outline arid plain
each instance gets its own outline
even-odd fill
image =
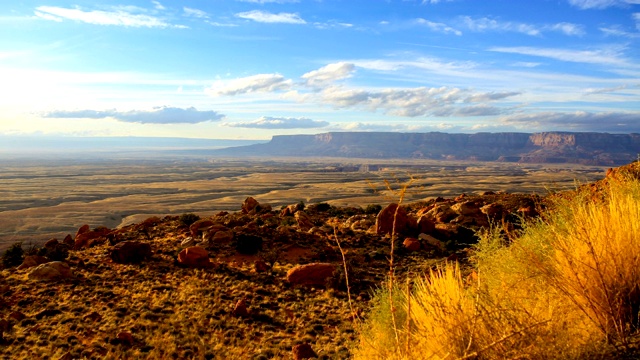
[[[249,196],[275,207],[302,202],[308,204],[326,202],[332,205],[363,207],[370,204],[384,204],[397,200],[389,187],[397,189],[409,183],[404,202],[412,202],[437,197],[454,197],[463,193],[497,192],[546,194],[550,191],[574,188],[578,184],[602,178],[607,168],[593,166],[472,162],[454,162],[415,160],[380,160],[323,158],[305,159],[282,158],[274,159],[228,159],[188,156],[145,159],[140,158],[43,160],[13,159],[0,161],[0,251],[15,242],[40,243],[54,237],[61,239],[67,234],[73,234],[83,224],[113,228],[140,221],[152,215],[177,215],[190,212],[206,215],[222,210],[238,211],[244,199]]]

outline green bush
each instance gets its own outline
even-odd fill
[[[24,258],[24,251],[22,248],[22,243],[18,242],[11,245],[4,253],[2,257],[2,263],[5,268],[14,267],[19,265],[23,262]]]
[[[184,225],[188,227],[197,221],[201,219],[198,215],[191,213],[184,213],[186,214],[182,214],[179,218],[179,221]]]

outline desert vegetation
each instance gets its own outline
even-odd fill
[[[639,164],[636,163],[609,176],[605,181],[571,192],[548,197],[547,209],[535,220],[523,221],[523,228],[515,232],[499,223],[493,223],[491,228],[484,230],[466,265],[455,262],[447,262],[409,279],[410,286],[397,280],[392,287],[380,286],[372,300],[373,308],[360,335],[359,344],[354,351],[354,358],[365,359],[451,358],[456,359],[555,358],[559,359],[610,358],[632,358],[637,356],[640,274],[637,267],[640,254],[640,199]]]
[[[635,244],[640,220],[638,164],[611,171],[604,180],[561,191],[547,191],[544,195],[476,190],[451,197],[424,197],[421,176],[392,176],[377,183],[363,180],[369,194],[383,200],[362,206],[338,206],[329,201],[307,202],[297,199],[286,205],[275,205],[247,196],[230,210],[151,216],[115,227],[82,225],[68,235],[35,245],[15,242],[3,252],[0,280],[0,354],[14,358],[140,358],[248,359],[359,358],[367,359],[444,358],[621,358],[635,355],[640,299],[635,268],[640,246]],[[457,171],[484,172],[488,169],[465,166]]]

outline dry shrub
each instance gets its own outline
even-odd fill
[[[510,358],[553,359],[613,357],[621,347],[627,347],[638,333],[638,317],[640,309],[640,183],[636,180],[609,182],[602,197],[584,192],[568,200],[557,200],[541,218],[526,225],[519,237],[506,241],[497,229],[485,232],[476,248],[472,269],[464,277],[458,265],[449,263],[415,280],[416,285],[410,293],[398,286],[381,288],[376,295],[373,309],[361,331],[360,342],[353,352],[356,359],[505,359]],[[395,310],[397,330],[391,324],[394,309],[389,300],[399,306]],[[398,346],[397,337],[407,340],[408,346]]]

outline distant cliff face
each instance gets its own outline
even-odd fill
[[[637,159],[640,149],[640,134],[575,133],[565,132],[521,133],[495,133],[453,134],[436,132],[422,133],[350,132],[334,132],[314,135],[288,135],[274,136],[270,143],[224,149],[215,153],[239,156],[293,156],[298,157],[313,156],[371,158],[418,158],[442,160],[467,160],[551,163],[575,163],[611,166],[625,164]]]

